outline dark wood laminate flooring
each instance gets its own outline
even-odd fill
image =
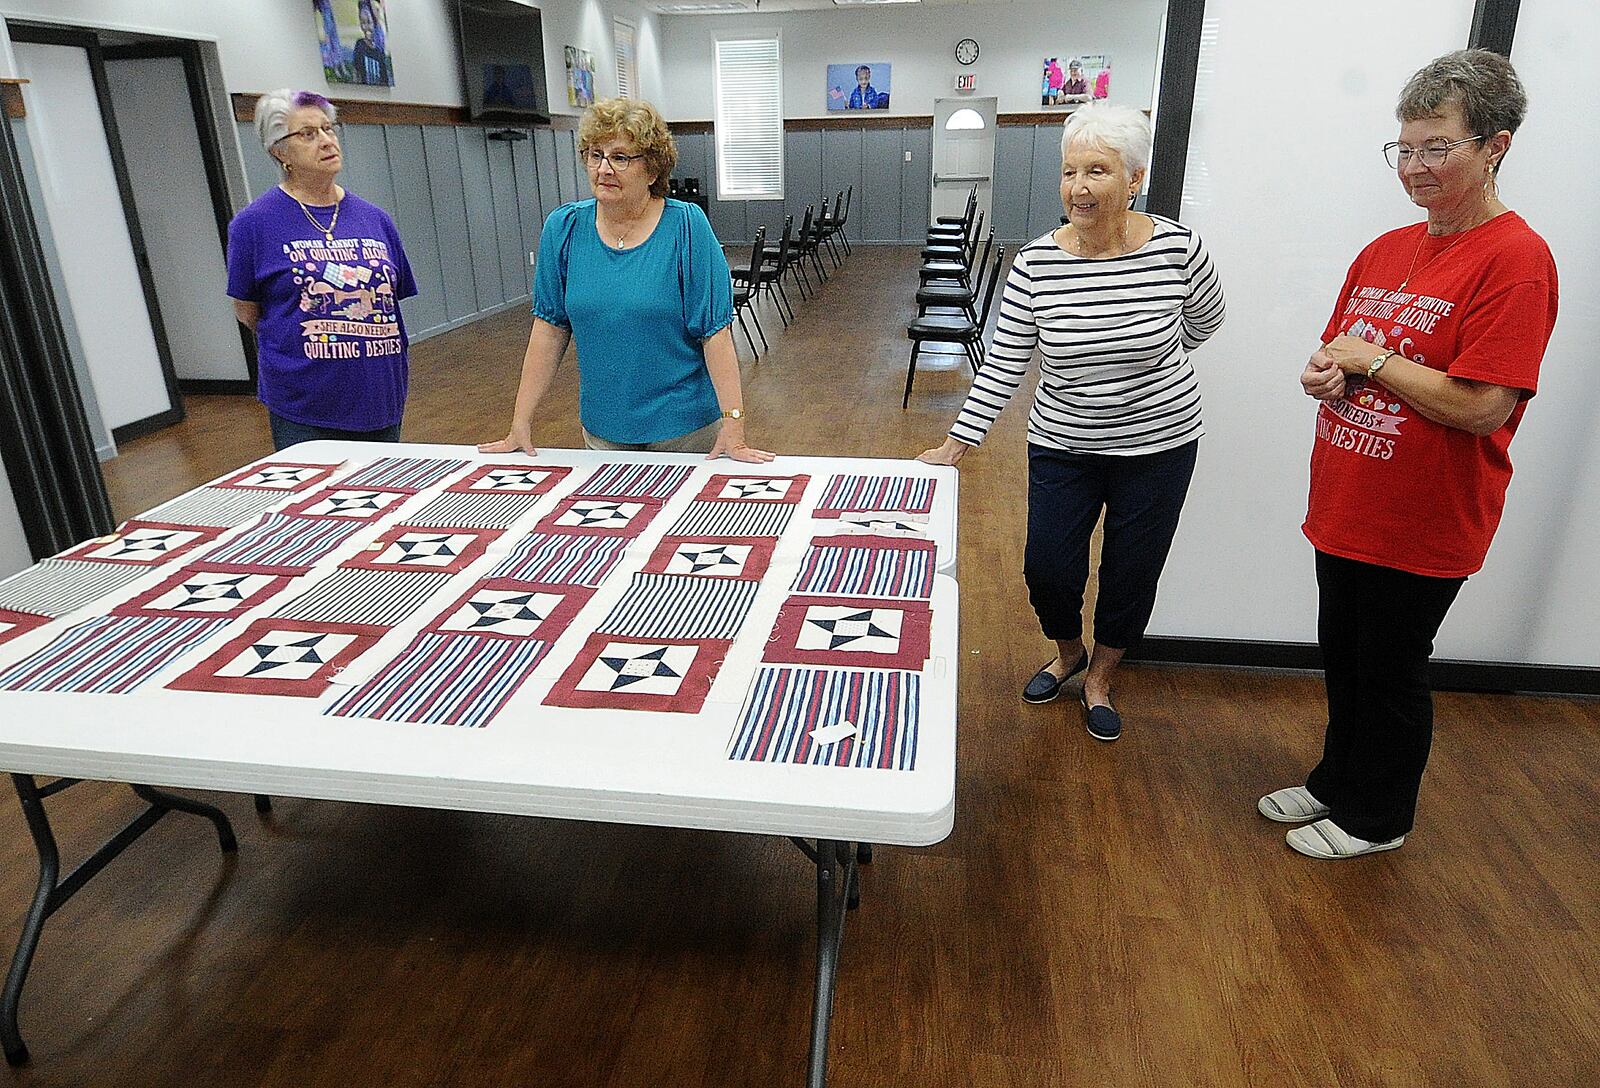
[[[1024,404],[1016,405],[962,471],[963,624],[958,815],[953,836],[930,850],[883,849],[864,875],[864,905],[848,919],[834,1025],[831,1084],[854,1086],[1588,1085],[1600,1082],[1599,704],[1584,700],[1444,694],[1438,698],[1439,732],[1416,832],[1403,850],[1340,865],[1300,859],[1253,809],[1260,792],[1300,780],[1320,741],[1321,689],[1315,676],[1149,667],[1128,668],[1118,693],[1130,730],[1114,747],[1087,737],[1074,702],[1025,707],[1016,691],[1049,652],[1030,615],[1021,579]],[[17,1086],[489,1086],[800,1085],[810,1009],[814,920],[812,871],[791,845],[771,839],[286,799],[262,822],[244,796],[216,795],[241,834],[237,859],[222,860],[207,825],[181,816],[164,821],[50,921],[22,1007],[35,1065],[0,1077]],[[911,455],[939,440],[968,383],[962,369],[921,372],[909,411],[900,411],[914,251],[861,248],[785,334],[768,314],[772,353],[744,366],[752,440],[785,453]],[[469,443],[503,434],[529,318],[512,311],[417,346],[407,439]],[[106,471],[119,516],[133,514],[269,450],[263,409],[248,398],[190,398],[188,422],[128,445]],[[66,856],[81,857],[138,808],[124,789],[88,783],[51,802]],[[35,876],[34,855],[14,801],[0,802],[0,941],[8,955]],[[540,442],[578,445],[575,373],[567,366],[541,418]]]

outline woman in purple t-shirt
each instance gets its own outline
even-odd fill
[[[268,408],[275,449],[314,439],[398,441],[407,388],[407,337],[398,301],[418,293],[394,223],[387,213],[335,183],[343,164],[335,107],[320,94],[284,90],[264,94],[256,105],[256,124],[264,147],[279,166],[282,180],[233,218],[228,239],[229,293],[239,320],[256,334],[258,349],[258,393]]]

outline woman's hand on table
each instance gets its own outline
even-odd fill
[[[724,420],[719,430],[716,441],[706,460],[713,460],[724,455],[735,461],[750,463],[765,463],[775,460],[775,454],[749,446],[745,441],[742,421],[729,419]]]
[[[531,429],[527,424],[514,424],[505,439],[479,444],[477,450],[483,453],[500,454],[521,452],[534,457],[537,453],[537,448],[532,444]]]
[[[1300,377],[1303,390],[1309,396],[1319,401],[1330,401],[1340,399],[1345,391],[1345,373],[1328,354],[1326,349],[1318,349],[1311,357]]]
[[[916,459],[921,462],[938,465],[956,466],[969,448],[967,444],[948,436],[940,446],[923,451]]]

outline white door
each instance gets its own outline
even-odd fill
[[[175,407],[166,380],[105,133],[87,50],[76,46],[12,42],[19,75],[31,81],[25,122],[63,277],[98,402],[106,425],[113,430],[169,411]]]
[[[995,126],[997,114],[997,98],[936,99],[934,116],[932,216],[958,216],[963,213],[970,190],[976,184],[978,191],[978,210],[991,219],[992,182],[995,158]]]
[[[250,373],[227,289],[226,265],[183,61],[175,56],[135,59],[106,59],[105,70],[129,177],[176,376],[181,380],[249,381]]]

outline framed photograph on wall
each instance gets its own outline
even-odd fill
[[[586,108],[594,103],[594,58],[591,52],[572,46],[564,46],[564,53],[567,76],[567,90],[569,106]]]
[[[393,65],[389,50],[385,0],[313,0],[313,9],[318,25],[318,36],[325,76],[329,83],[393,86],[395,82]]]
[[[859,62],[827,65],[826,109],[830,111],[842,110],[889,109],[891,87],[891,64],[886,62]]]
[[[1044,60],[1041,88],[1041,105],[1045,107],[1072,106],[1109,97],[1111,65],[1107,55],[1079,54],[1080,55],[1047,56]]]

